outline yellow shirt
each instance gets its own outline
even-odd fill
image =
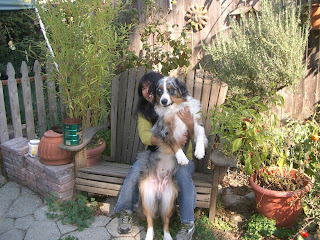
[[[137,119],[138,124],[138,128],[139,136],[141,141],[146,147],[151,145],[151,138],[152,134],[150,131],[152,127],[152,125],[145,117],[140,114],[138,114],[138,121]],[[189,144],[186,156],[187,156],[188,159],[192,159],[192,145],[190,140]]]

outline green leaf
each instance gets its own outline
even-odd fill
[[[237,152],[235,151],[239,150],[242,145],[242,138],[237,138],[233,143],[232,148],[232,152]]]
[[[246,174],[251,175],[253,171],[252,168],[251,159],[250,155],[245,161],[245,170]]]

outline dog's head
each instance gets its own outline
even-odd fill
[[[165,77],[160,79],[157,83],[152,86],[150,86],[149,90],[153,95],[154,96],[153,103],[165,107],[169,106],[175,103],[178,104],[185,101],[189,93],[187,89],[185,84],[178,79],[176,78]]]

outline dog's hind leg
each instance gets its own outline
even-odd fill
[[[170,218],[172,215],[174,211],[174,204],[178,194],[178,189],[176,185],[171,181],[170,181],[163,192],[162,195],[160,206],[160,213],[162,218],[164,235],[163,240],[172,240],[172,238],[169,231],[169,226]]]
[[[150,176],[148,176],[140,182],[139,186],[140,196],[141,194],[142,205],[143,211],[147,218],[147,232],[145,240],[152,240],[154,236],[153,221],[153,219],[157,210],[157,193],[156,186],[153,180],[155,179]]]

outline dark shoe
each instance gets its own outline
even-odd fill
[[[121,212],[121,215],[118,222],[118,233],[121,234],[126,234],[131,232],[132,230],[132,214],[129,213],[125,211]]]
[[[192,237],[195,230],[195,226],[194,223],[191,223],[187,224],[182,224],[182,226],[180,230],[177,235],[176,234],[175,240],[192,240]]]

